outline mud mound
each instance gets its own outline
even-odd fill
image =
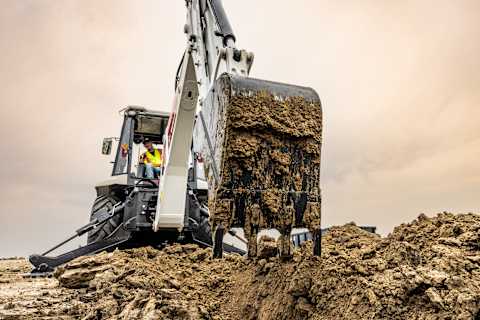
[[[223,260],[210,260],[210,249],[201,249],[194,245],[174,245],[162,251],[150,248],[144,248],[120,252],[106,253],[92,257],[81,258],[57,270],[55,275],[61,286],[73,289],[71,298],[75,300],[74,306],[67,312],[74,316],[84,315],[84,319],[219,319],[216,315],[220,305],[224,304],[228,296],[224,293],[232,291],[232,275],[243,267],[243,259],[239,256],[229,255]]]
[[[0,261],[0,319],[34,318],[55,319],[209,319],[222,320],[255,319],[480,319],[480,216],[472,214],[458,215],[443,213],[431,219],[423,215],[411,223],[399,226],[386,238],[366,232],[352,224],[332,228],[323,238],[323,257],[311,256],[311,242],[294,252],[293,260],[285,262],[276,257],[272,239],[264,238],[259,248],[265,255],[254,261],[235,255],[228,255],[222,260],[212,260],[210,250],[191,245],[174,245],[161,250],[145,248],[107,253],[78,259],[58,269],[53,279],[22,279],[18,273],[26,271],[25,261]]]
[[[444,213],[432,219],[422,215],[414,222],[397,227],[391,235],[384,239],[367,233],[352,224],[332,229],[323,240],[324,248],[322,260],[309,255],[310,250],[303,249],[290,264],[282,264],[277,261],[258,261],[255,274],[243,282],[242,290],[245,294],[237,299],[237,305],[241,306],[236,310],[246,319],[454,319],[480,319],[480,216],[471,214],[459,215]]]

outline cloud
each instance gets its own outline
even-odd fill
[[[310,86],[318,91],[324,104],[325,124],[322,173],[324,225],[345,223],[353,220],[360,224],[377,225],[384,234],[395,225],[410,220],[422,211],[431,214],[437,211],[479,211],[480,143],[480,58],[480,4],[477,0],[436,1],[434,5],[429,1],[285,1],[241,1],[223,0],[241,47],[254,52],[255,60],[251,76],[260,78]],[[186,42],[182,31],[185,17],[184,2],[109,0],[68,0],[64,1],[4,0],[0,13],[0,131],[2,152],[0,210],[0,256],[38,252],[67,236],[81,224],[87,221],[96,182],[107,179],[111,169],[109,160],[99,153],[101,138],[118,134],[121,121],[117,111],[128,103],[169,111],[173,97],[173,77]]]

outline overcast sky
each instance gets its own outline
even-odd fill
[[[223,0],[240,46],[256,54],[251,76],[313,87],[318,91],[324,106],[324,140],[322,174],[324,226],[354,221],[358,224],[376,225],[384,235],[396,225],[413,220],[421,211],[431,215],[439,211],[480,212],[480,0],[295,0]],[[2,152],[0,171],[0,256],[25,255],[41,251],[68,236],[88,219],[96,182],[107,179],[111,171],[110,158],[100,155],[102,137],[119,135],[121,120],[118,110],[130,103],[168,111],[172,103],[175,71],[186,44],[183,29],[185,18],[184,1],[136,0],[2,0],[0,15],[0,145]]]

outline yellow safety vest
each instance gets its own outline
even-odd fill
[[[153,155],[147,150],[145,154],[146,156],[144,162],[145,164],[150,163],[155,167],[160,167],[162,164],[162,157],[161,152],[157,149],[155,149]]]

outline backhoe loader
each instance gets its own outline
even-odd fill
[[[280,232],[279,249],[281,257],[291,256],[292,241],[289,234],[294,227],[307,227],[312,237],[314,254],[321,255],[320,211],[321,207],[320,178],[320,164],[322,128],[322,110],[318,94],[310,88],[256,79],[248,77],[255,57],[253,53],[236,48],[236,37],[220,0],[186,0],[187,17],[184,31],[188,41],[175,78],[175,95],[172,111],[167,113],[131,106],[123,110],[124,120],[116,151],[111,180],[96,185],[97,198],[93,205],[89,224],[79,229],[68,239],[41,255],[30,255],[30,261],[38,272],[48,271],[76,257],[116,248],[126,248],[147,245],[160,246],[169,242],[193,243],[213,247],[213,257],[220,258],[225,251],[244,253],[241,249],[224,243],[224,236],[229,233],[246,243],[249,257],[256,257],[257,234],[261,229],[274,228]],[[157,178],[148,178],[139,156],[143,151],[141,142],[147,138],[163,150],[163,166]],[[70,239],[88,233],[87,245],[55,257],[47,255]],[[106,139],[103,146],[103,153],[111,152],[113,139]],[[244,228],[245,239],[237,235],[232,228]]]

